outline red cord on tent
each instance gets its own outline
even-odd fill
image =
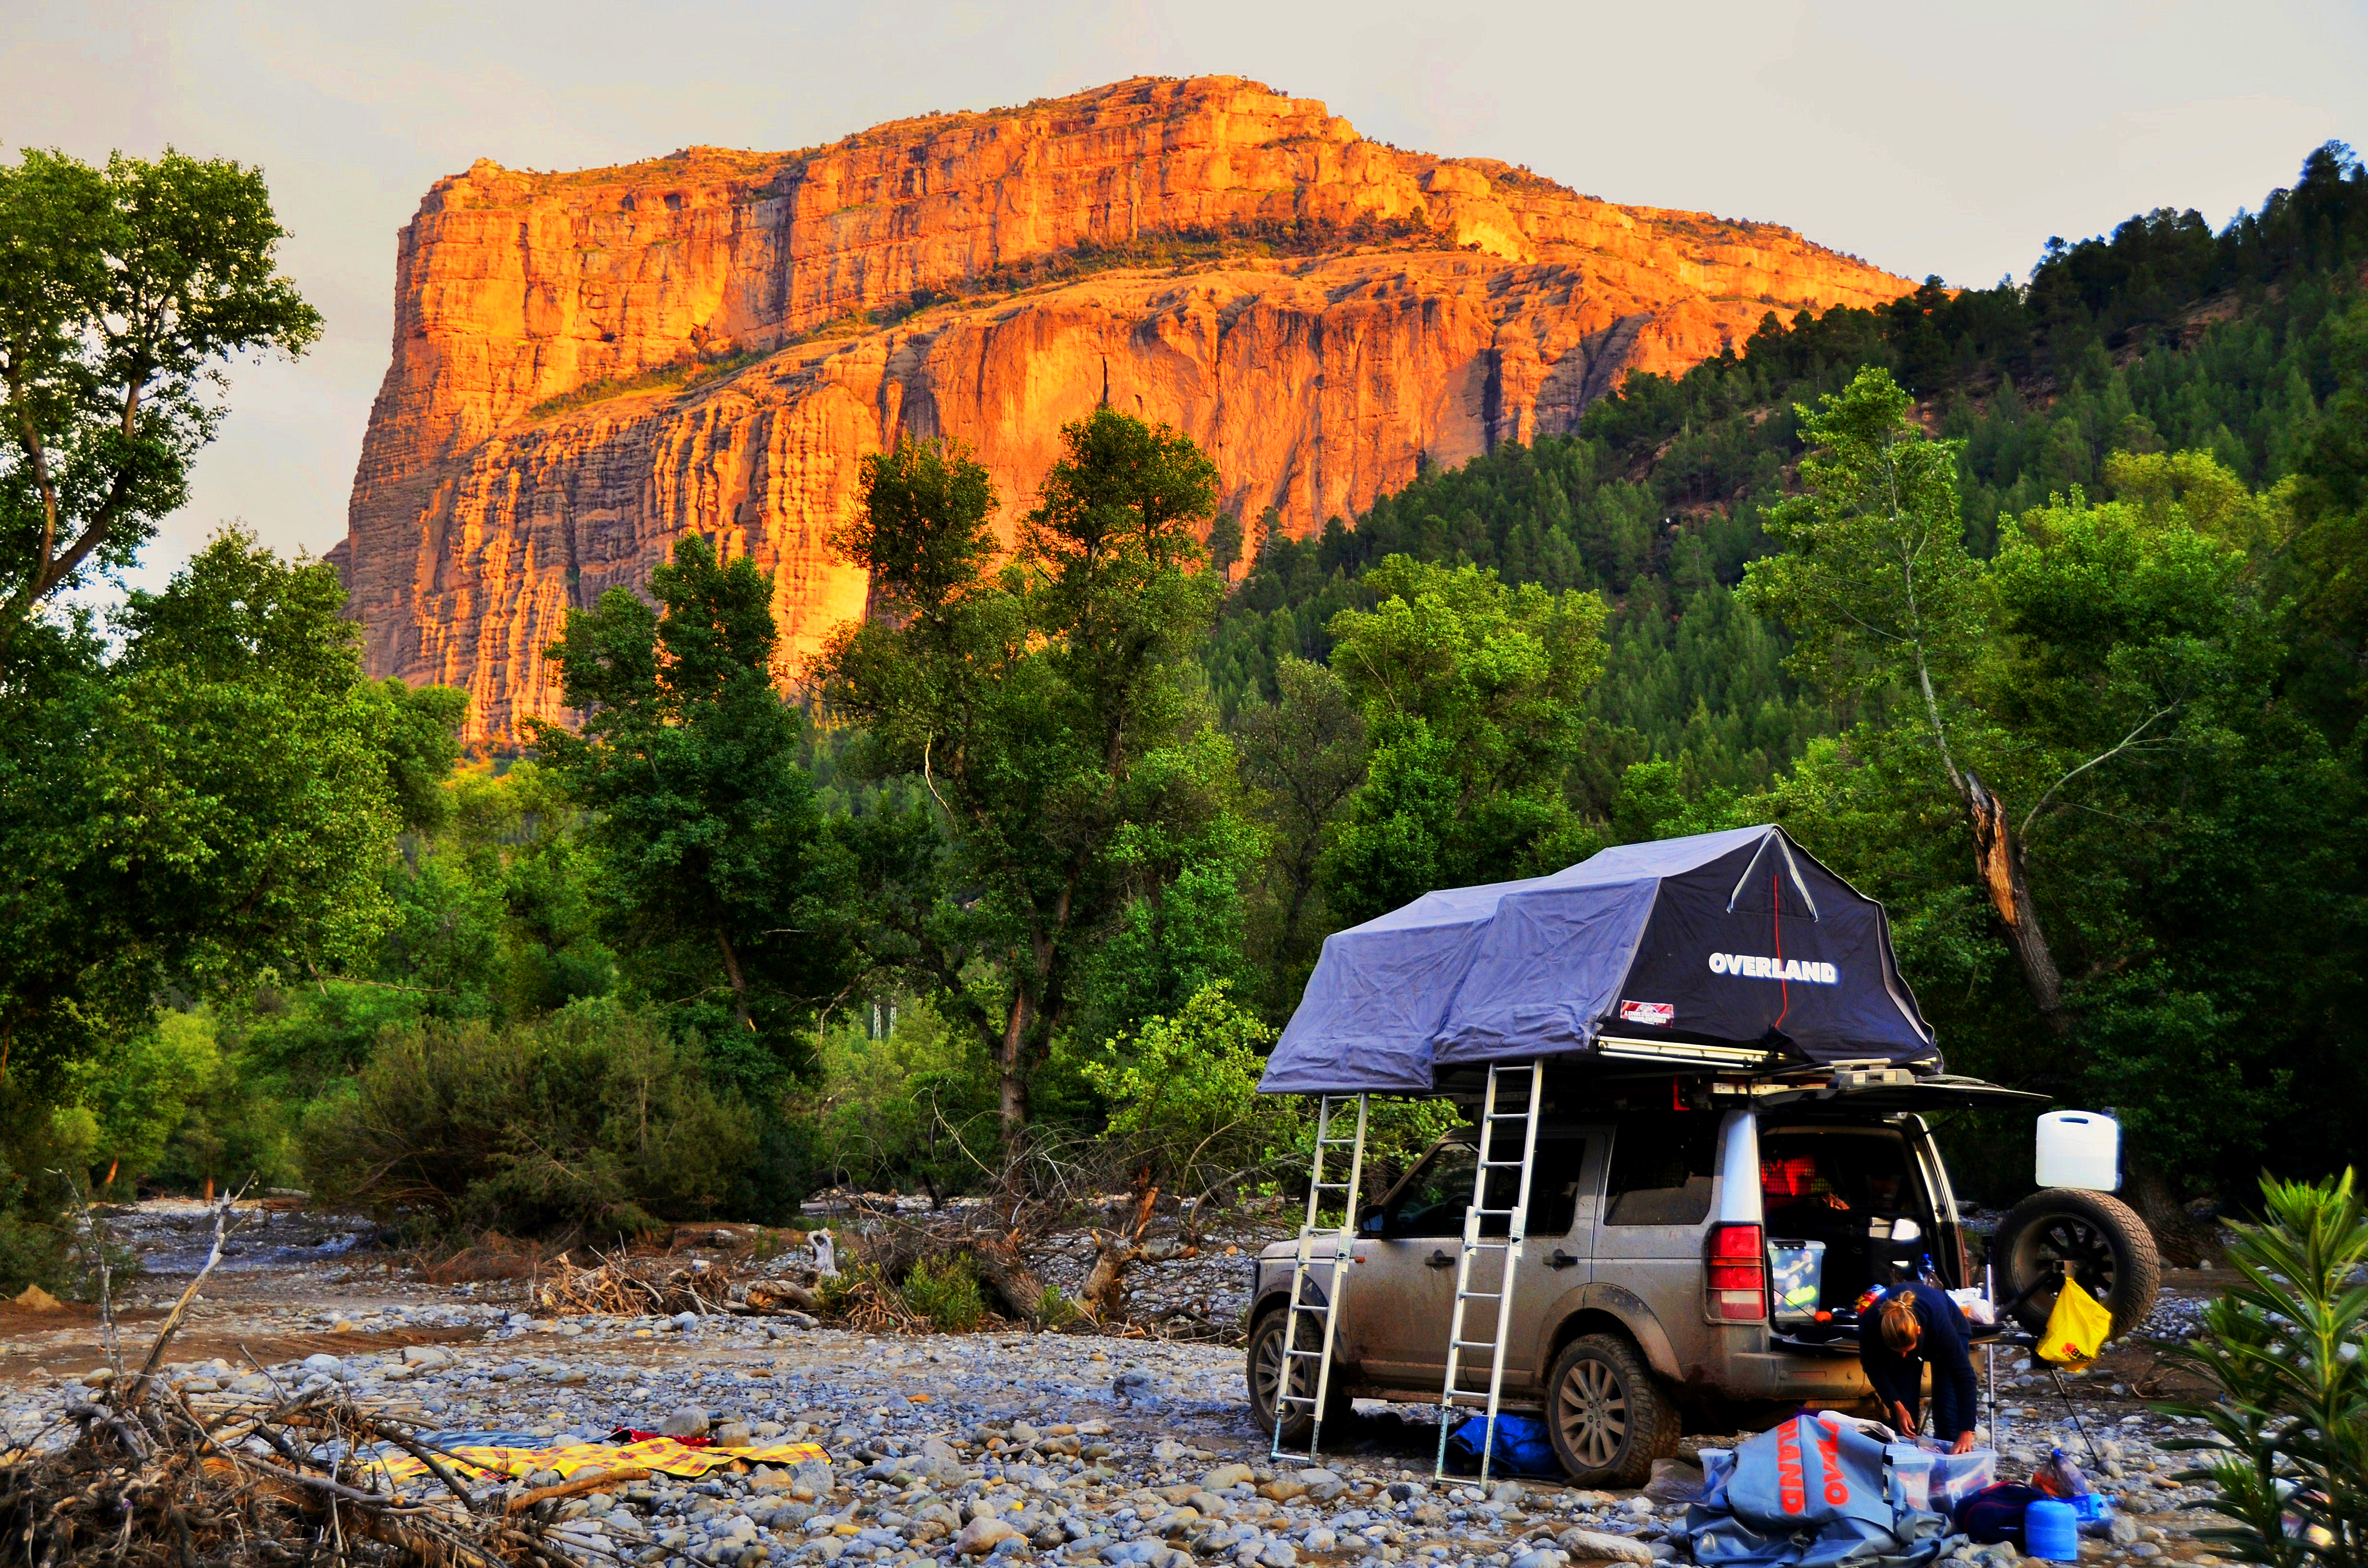
[[[1782,950],[1781,915],[1781,871],[1771,875],[1771,924],[1774,928],[1774,954],[1782,1006],[1771,1028],[1780,1028],[1789,1012],[1789,986],[1783,978],[1783,958]]]

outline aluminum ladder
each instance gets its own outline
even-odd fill
[[[1318,1450],[1341,1299],[1352,1254],[1368,1118],[1368,1096],[1324,1096],[1320,1099],[1306,1213],[1298,1236],[1276,1395],[1276,1428],[1270,1456],[1315,1458]],[[1293,1404],[1312,1406],[1312,1423],[1305,1454],[1285,1453],[1281,1430]],[[1333,1237],[1333,1253],[1328,1260],[1315,1258],[1313,1247],[1321,1235],[1319,1221],[1327,1194],[1338,1195],[1343,1217]],[[1326,1180],[1326,1152],[1347,1149],[1349,1166],[1346,1181]],[[1312,1393],[1294,1393],[1294,1371],[1302,1360],[1315,1360]],[[1320,1319],[1320,1342],[1316,1347],[1301,1347],[1300,1324],[1311,1316]],[[1306,1287],[1313,1273],[1329,1264],[1321,1302],[1308,1301]],[[1353,1099],[1356,1127],[1351,1136],[1337,1136],[1332,1128]]]
[[[1447,1447],[1458,1409],[1481,1406],[1486,1415],[1478,1482],[1485,1486],[1488,1479],[1496,1419],[1498,1415],[1516,1277],[1531,1196],[1543,1096],[1543,1061],[1491,1065],[1481,1115],[1474,1198],[1466,1212],[1455,1282],[1455,1293],[1443,1386],[1435,1479],[1447,1479]],[[1518,1171],[1518,1191],[1511,1208],[1489,1208],[1492,1175]],[[1469,1305],[1475,1301],[1493,1304],[1493,1333],[1486,1338],[1468,1337]],[[1488,1356],[1488,1375],[1486,1390],[1463,1387],[1466,1352]],[[1474,1260],[1486,1253],[1501,1258],[1494,1290],[1475,1288]],[[1518,1123],[1519,1158],[1503,1158],[1508,1123]],[[1506,1231],[1501,1239],[1484,1236],[1486,1221],[1503,1219]],[[1500,1108],[1510,1102],[1520,1108]]]

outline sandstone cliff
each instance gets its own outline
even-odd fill
[[[1563,431],[1630,369],[1676,371],[1746,335],[1765,312],[1884,301],[1911,285],[1773,226],[1600,202],[1501,163],[1433,158],[1368,141],[1319,103],[1223,77],[1133,82],[1021,108],[895,122],[821,149],[778,155],[693,149],[643,165],[562,175],[518,174],[483,161],[434,187],[399,243],[394,354],[373,411],[338,551],[373,673],[466,687],[475,737],[507,741],[522,717],[558,710],[540,654],[566,614],[613,585],[639,585],[676,537],[696,528],[772,570],[787,650],[802,657],[864,602],[860,575],[827,558],[822,540],[852,504],[860,459],[905,434],[957,437],[981,454],[1013,516],[1050,461],[1059,425],[1103,402],[1182,428],[1213,453],[1230,507],[1301,533],[1407,482],[1421,459],[1454,464],[1501,442]]]

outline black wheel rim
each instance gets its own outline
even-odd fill
[[[2058,1263],[2067,1266],[2066,1271],[2086,1292],[2111,1309],[2118,1278],[2112,1242],[2100,1227],[2075,1214],[2044,1215],[2024,1229],[2016,1243],[2016,1273],[2022,1280],[2045,1279],[2056,1274]],[[2061,1288],[2044,1283],[2030,1297],[2034,1308],[2044,1310],[2052,1307]]]
[[[1600,1470],[1613,1465],[1624,1446],[1630,1423],[1626,1392],[1616,1371],[1605,1362],[1589,1358],[1574,1362],[1557,1392],[1555,1417],[1567,1449],[1584,1470]]]

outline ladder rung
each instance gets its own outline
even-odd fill
[[[1463,1300],[1481,1299],[1496,1300],[1500,1299],[1504,1293],[1501,1290],[1497,1291],[1490,1291],[1466,1289],[1458,1292],[1458,1299]]]
[[[1319,1349],[1293,1348],[1287,1352],[1288,1356],[1303,1358],[1322,1359],[1325,1353]]]
[[[1453,1342],[1454,1348],[1466,1349],[1495,1350],[1497,1346],[1497,1342],[1491,1340],[1457,1340]]]

